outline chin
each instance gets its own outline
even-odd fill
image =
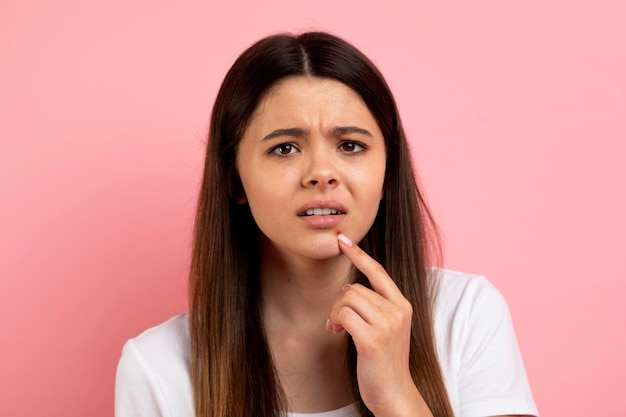
[[[341,251],[336,240],[333,236],[332,238],[312,239],[308,241],[304,241],[299,247],[295,247],[291,250],[300,256],[316,260],[323,260],[333,258],[341,254]]]
[[[269,250],[268,254],[273,253],[275,256],[288,258],[294,256],[301,258],[305,258],[318,261],[328,260],[339,256],[341,253],[335,233],[331,234],[321,235],[304,238],[295,241],[293,240],[286,241],[277,236],[274,240],[265,236],[262,239],[262,246]]]
[[[341,253],[335,233],[330,233],[312,237],[302,242],[300,255],[315,260],[324,260],[334,258],[342,254]]]
[[[339,248],[335,249],[337,250],[330,250],[326,249],[317,251],[308,251],[308,253],[304,254],[303,255],[303,256],[316,260],[325,260],[337,257],[337,256],[341,255],[341,252]]]

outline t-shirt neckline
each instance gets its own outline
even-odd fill
[[[351,417],[358,416],[356,404],[350,404],[350,405],[334,410],[329,411],[325,412],[315,413],[299,413],[285,412],[281,412],[280,416],[283,417]]]

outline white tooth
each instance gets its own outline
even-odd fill
[[[341,213],[337,210],[329,208],[313,208],[315,209],[310,209],[305,212],[305,215],[309,216],[318,215],[337,215]]]

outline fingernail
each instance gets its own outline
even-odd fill
[[[330,330],[331,328],[330,321],[331,320],[327,319],[326,324],[326,330]]]
[[[345,329],[340,325],[333,325],[332,328],[333,333],[337,334],[342,332]]]
[[[339,234],[338,236],[338,240],[344,245],[347,247],[351,247],[353,243],[352,242],[348,237],[342,234]]]

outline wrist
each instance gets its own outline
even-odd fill
[[[394,389],[394,394],[387,397],[390,401],[385,405],[381,404],[370,411],[377,417],[433,417],[432,413],[420,392],[412,381],[406,389]]]

